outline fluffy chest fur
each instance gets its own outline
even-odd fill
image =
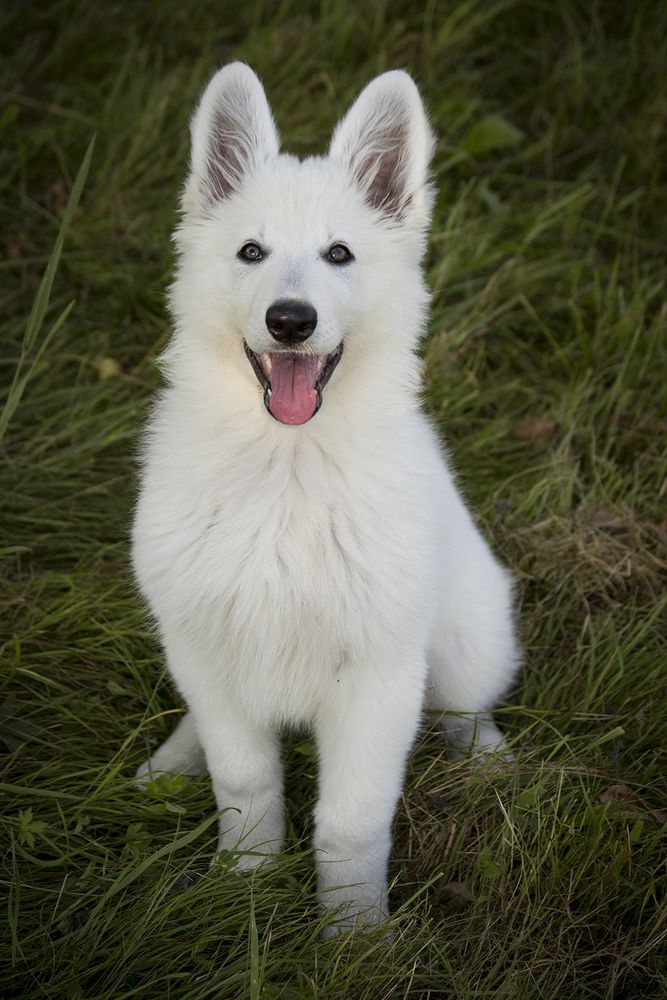
[[[176,397],[166,399],[153,424],[135,530],[134,564],[143,590],[156,616],[186,631],[218,673],[257,714],[307,721],[325,685],[335,682],[338,674],[386,648],[388,662],[404,646],[424,641],[433,585],[431,558],[433,520],[428,490],[415,455],[414,427],[407,432],[413,447],[405,448],[400,423],[378,441],[370,433],[357,443],[336,435],[297,435],[280,427],[275,434],[224,436],[194,420],[183,420]]]

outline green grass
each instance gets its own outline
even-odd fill
[[[50,4],[9,3],[0,12],[0,242],[0,289],[3,379],[2,622],[1,768],[3,997],[94,998],[428,998],[658,998],[666,992],[664,895],[667,492],[667,315],[665,285],[667,16],[658,4],[559,2],[346,3],[90,4],[53,0]],[[415,749],[397,821],[391,872],[395,935],[391,944],[373,934],[322,941],[307,843],[316,764],[310,742],[292,737],[287,747],[290,847],[277,869],[250,877],[207,867],[214,843],[213,800],[207,780],[138,794],[131,785],[134,768],[173,726],[175,701],[128,571],[128,528],[136,485],[136,436],[159,380],[152,363],[170,335],[163,296],[173,262],[169,239],[187,156],[186,123],[196,95],[215,66],[240,56],[262,74],[288,148],[300,153],[324,149],[331,127],[361,85],[383,68],[406,66],[418,78],[440,139],[434,167],[440,192],[427,262],[434,298],[425,356],[427,408],[446,436],[466,494],[488,536],[516,574],[527,663],[500,720],[515,744],[517,767],[502,772],[450,761],[435,733],[427,731]]]

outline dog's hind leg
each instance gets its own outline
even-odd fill
[[[206,771],[205,755],[198,738],[192,713],[188,711],[179,721],[174,731],[149,759],[142,763],[136,773],[137,783],[142,787],[162,773],[172,777],[179,775],[194,777]]]
[[[461,755],[471,751],[476,754],[499,753],[510,759],[504,738],[491,717],[491,711],[510,686],[520,659],[513,623],[511,582],[505,570],[498,563],[472,524],[459,540],[462,544],[455,565],[445,582],[440,615],[429,652],[430,669],[425,706],[440,713],[437,724],[444,733],[455,755]]]

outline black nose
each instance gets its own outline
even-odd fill
[[[294,300],[280,300],[273,303],[267,310],[265,319],[268,330],[275,339],[284,345],[292,345],[303,342],[311,336],[317,324],[317,314],[315,309],[309,302]]]

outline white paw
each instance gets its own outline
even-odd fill
[[[345,913],[326,924],[322,932],[323,937],[327,938],[351,933],[356,931],[369,932],[380,927],[390,918],[386,907],[374,906],[365,910]],[[393,938],[394,932],[386,931],[383,937],[389,941]]]
[[[323,930],[323,936],[330,937],[355,931],[370,931],[384,924],[389,919],[388,898],[388,890],[386,884],[372,886],[368,883],[333,886],[319,891],[320,904],[326,913],[330,913],[332,919]]]

